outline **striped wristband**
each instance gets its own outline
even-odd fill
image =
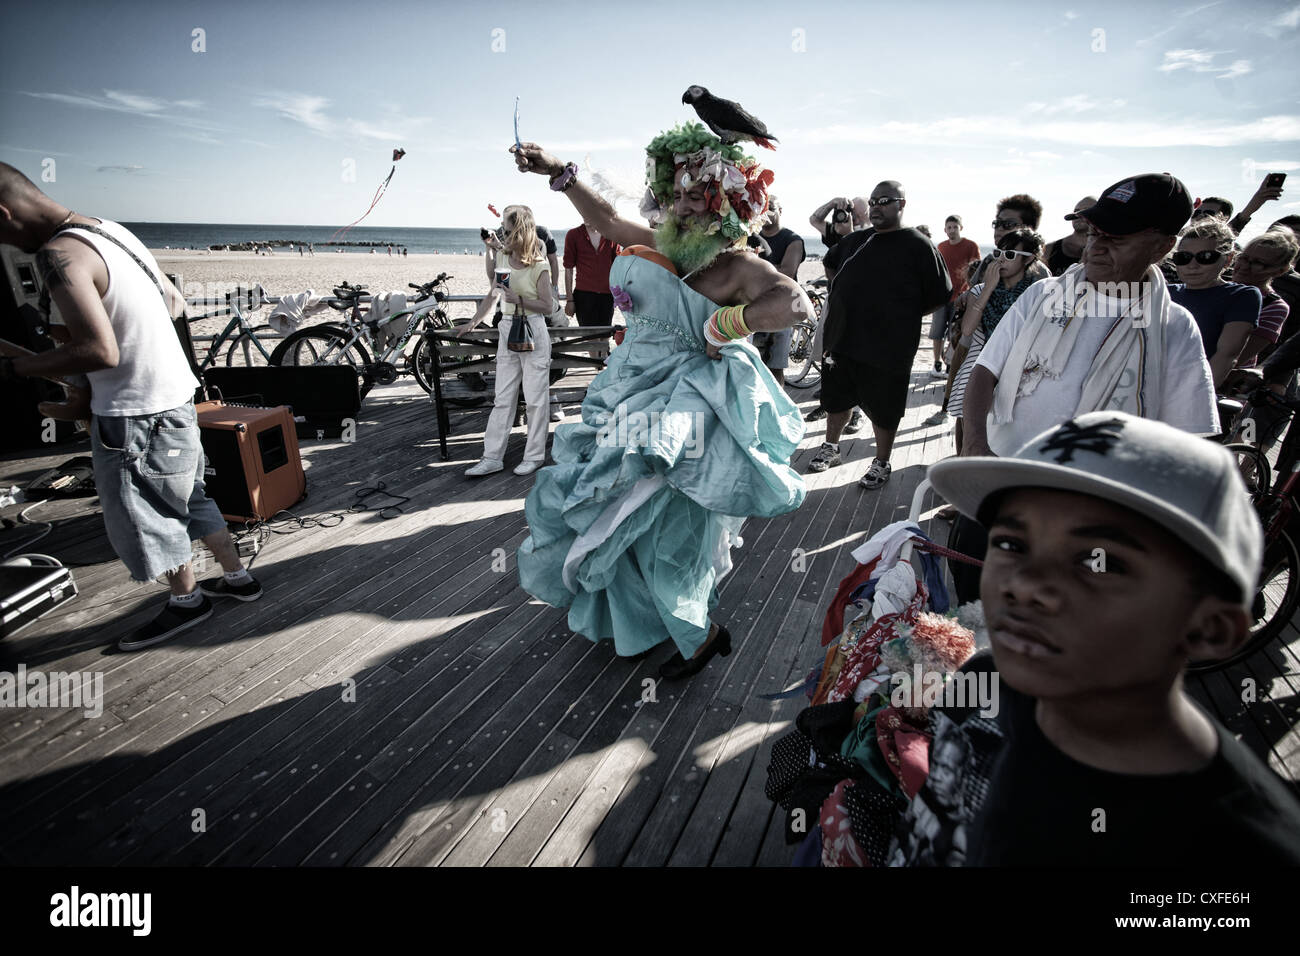
[[[719,308],[711,315],[704,328],[704,336],[709,343],[720,348],[736,340],[747,337],[752,333],[744,321],[744,304]]]

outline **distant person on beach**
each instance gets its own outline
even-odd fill
[[[495,308],[498,299],[504,301],[510,313],[500,325],[496,363],[495,402],[485,430],[483,459],[464,472],[467,477],[483,477],[503,470],[505,452],[522,385],[527,418],[527,437],[523,460],[514,470],[515,475],[529,476],[544,464],[549,427],[548,406],[550,378],[551,345],[547,319],[557,308],[543,245],[538,236],[530,207],[512,204],[502,214],[505,237],[500,260],[494,268],[493,288],[481,301],[471,322],[457,331],[461,335],[476,328]],[[533,347],[526,350],[511,350],[509,341],[517,335],[523,338],[525,326]]]
[[[611,290],[628,319],[627,336],[587,392],[580,421],[557,428],[551,467],[541,470],[525,504],[530,534],[517,553],[520,582],[528,592],[551,606],[569,608],[569,627],[594,642],[612,638],[616,655],[634,658],[666,642],[676,651],[658,670],[665,679],[687,678],[732,649],[730,632],[719,624],[717,582],[727,570],[741,524],[749,516],[774,517],[796,509],[805,498],[804,484],[788,463],[804,432],[798,410],[743,339],[754,332],[790,328],[812,308],[799,285],[744,248],[745,238],[763,226],[772,175],[737,145],[728,145],[695,121],[658,135],[646,148],[648,189],[642,211],[657,228],[623,218],[580,178],[577,163],[564,163],[532,142],[510,148],[520,171],[548,176],[552,190],[564,193],[584,220],[625,249],[610,271]]]
[[[852,199],[850,206],[854,231],[865,230],[871,228],[872,224],[871,220],[869,202],[867,198],[859,196]]]
[[[261,598],[262,587],[243,566],[223,517],[205,492],[203,452],[192,398],[198,386],[171,321],[185,309],[184,298],[162,273],[144,244],[116,222],[79,215],[50,199],[16,168],[0,162],[0,241],[34,255],[42,284],[66,331],[65,345],[27,358],[0,359],[0,377],[85,375],[90,382],[91,444],[96,488],[109,541],[136,582],[148,582],[166,574],[172,595],[158,616],[118,643],[121,650],[135,650],[167,641],[209,617],[214,612],[209,596],[251,601]],[[200,538],[221,564],[225,575],[198,584],[191,566],[192,541]]]
[[[594,226],[584,223],[571,229],[566,233],[564,249],[564,267],[566,300],[564,309],[567,316],[576,317],[578,325],[588,327],[611,326],[615,302],[609,288],[609,270],[621,247],[600,234]]]
[[[860,489],[877,489],[890,480],[893,443],[905,409],[922,320],[950,298],[952,287],[944,261],[932,242],[902,223],[907,195],[899,182],[887,179],[876,186],[870,198],[872,234],[840,265],[825,308],[824,365],[821,401],[828,413],[825,439],[808,467],[814,473],[841,465],[839,439],[854,406],[861,406],[873,427],[876,455],[858,483]],[[851,244],[848,238],[837,245],[837,254]]]
[[[1072,219],[1072,233],[1047,245],[1044,251],[1043,257],[1052,276],[1060,276],[1071,266],[1080,262],[1086,244],[1088,230],[1087,221],[1081,218]],[[1096,204],[1096,198],[1089,196],[1077,202],[1072,212],[1077,213]]]
[[[843,237],[853,231],[852,208],[850,200],[844,197],[837,197],[825,203],[810,215],[809,223],[822,238],[823,243],[829,251]],[[828,214],[832,219],[827,221]]]
[[[759,256],[777,268],[780,273],[797,282],[799,267],[806,257],[803,240],[791,229],[782,227],[780,222],[781,206],[776,196],[772,193],[769,197],[769,207],[767,223],[758,233],[766,243]],[[767,367],[778,383],[784,385],[784,370],[788,367],[792,329],[785,329],[775,332],[755,333],[752,340],[754,347],[758,349]],[[757,237],[750,237],[751,246]]]
[[[969,287],[966,281],[966,268],[971,260],[979,261],[981,255],[978,245],[973,241],[961,236],[962,222],[961,217],[955,214],[947,217],[945,224],[946,239],[939,242],[937,247],[948,271],[953,291],[948,301],[933,314],[929,334],[933,347],[934,366],[930,377],[945,378],[942,361],[944,344],[952,317],[957,299]]]

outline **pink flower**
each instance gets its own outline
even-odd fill
[[[615,304],[622,312],[630,312],[632,308],[632,300],[630,296],[624,289],[617,285],[611,285],[610,290]]]

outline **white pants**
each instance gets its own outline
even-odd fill
[[[495,402],[485,431],[484,461],[503,462],[509,434],[515,417],[519,389],[522,382],[527,418],[527,435],[524,462],[544,463],[550,422],[548,405],[551,344],[544,316],[529,314],[526,318],[533,337],[534,350],[526,352],[512,352],[507,345],[514,317],[509,315],[501,322],[495,374]]]

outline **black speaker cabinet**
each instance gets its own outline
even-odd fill
[[[268,367],[231,368],[213,367],[204,372],[205,386],[216,390],[224,401],[272,406],[287,405],[292,409],[298,437],[306,439],[321,437],[338,438],[342,431],[344,419],[356,420],[361,404],[356,371],[349,366],[272,366]]]

